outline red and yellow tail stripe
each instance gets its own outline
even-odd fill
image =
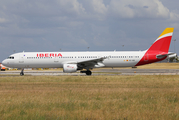
[[[157,39],[155,42],[160,39],[164,38],[165,37],[172,36],[173,34],[174,28],[166,28],[162,33]]]

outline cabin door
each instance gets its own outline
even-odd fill
[[[23,53],[19,55],[19,63],[24,63],[24,54]]]

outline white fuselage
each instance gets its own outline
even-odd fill
[[[114,51],[112,52],[25,52],[13,54],[7,59],[6,59],[2,62],[5,66],[13,68],[62,68],[64,63],[77,63],[85,61],[87,61],[104,57],[106,58],[102,61],[103,66],[101,66],[102,67],[132,67],[136,65],[142,58],[144,55],[146,51],[136,51],[120,52]],[[100,67],[100,64],[99,66],[95,66],[97,67]]]

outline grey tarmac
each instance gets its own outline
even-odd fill
[[[108,68],[104,68],[106,69],[95,69],[92,71],[92,75],[179,75],[179,69],[139,69],[135,68],[131,69],[117,69],[119,68],[114,69]],[[51,70],[24,70],[24,74],[26,75],[35,76],[41,76],[46,75],[59,76],[63,75],[72,76],[86,76],[86,74],[82,73],[80,73],[80,71],[73,73],[63,73],[63,71],[59,70],[60,71],[56,70],[55,71]],[[7,75],[11,76],[15,76],[14,75],[16,76],[20,74],[20,70],[15,70],[17,71],[2,71],[0,72],[0,76],[9,76]]]

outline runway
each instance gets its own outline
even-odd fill
[[[106,69],[94,69],[94,71],[92,71],[92,76],[103,75],[179,75],[179,69],[134,69],[136,68],[132,69],[113,69],[110,68]],[[66,75],[67,76],[86,76],[86,74],[82,73],[78,72],[80,71],[73,73],[63,73],[63,71],[59,70],[61,71],[55,70],[56,71],[52,70],[28,70],[26,71],[25,69],[24,73],[25,75],[36,76],[52,75],[53,76],[62,76]],[[18,71],[2,71],[0,72],[0,76],[18,76],[20,74],[20,70],[16,70]]]

